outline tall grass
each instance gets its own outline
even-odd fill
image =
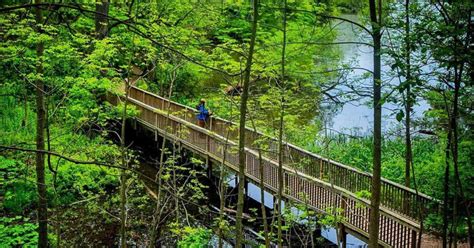
[[[368,172],[372,172],[372,137],[368,136],[355,138],[341,137],[345,135],[337,134],[325,140],[319,140],[311,144],[306,144],[305,148],[315,153],[325,156],[342,163],[359,169]],[[415,177],[420,191],[430,195],[436,196],[442,188],[441,181],[444,171],[444,160],[443,145],[436,139],[421,136],[413,138],[413,149],[415,173]],[[403,138],[398,138],[384,139],[382,143],[382,175],[383,177],[401,184],[404,184],[405,168],[405,142]]]
[[[34,132],[36,125],[36,114],[31,108],[28,102],[26,108],[24,106],[24,100],[19,100],[12,96],[6,96],[4,95],[0,97],[0,142],[3,144],[16,144],[24,141],[27,136],[29,141],[34,136]]]

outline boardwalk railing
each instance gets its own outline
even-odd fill
[[[371,191],[371,184],[372,174],[358,170],[302,149],[292,144],[286,144],[284,164],[310,176],[340,187],[354,193],[362,191]],[[420,222],[420,211],[424,211],[425,216],[429,209],[436,211],[438,203],[430,197],[414,190],[386,179],[382,179],[381,204],[390,209]],[[146,91],[140,89],[136,87],[132,87],[130,91],[130,97],[158,109],[166,110],[169,104],[171,113],[184,120],[197,125],[197,121],[195,116],[196,110],[187,106],[180,104]],[[235,123],[217,117],[211,116],[209,126],[211,131],[225,137],[229,129],[229,139],[236,141],[238,138],[238,129]],[[252,129],[246,128],[246,143],[248,147],[257,149],[254,144],[256,140],[265,140],[269,151],[277,151],[278,144],[276,140]],[[273,160],[278,162],[278,157],[276,152],[266,152],[265,156]]]
[[[356,195],[358,191],[365,190],[370,191],[370,183],[372,175],[321,157],[292,145],[288,143],[284,163],[284,189],[285,197],[308,205],[317,210],[324,212],[331,208],[341,208],[345,219],[344,224],[356,233],[367,236],[369,223],[370,202]],[[224,149],[226,142],[227,133],[229,133],[229,139],[228,146],[233,147],[237,139],[238,131],[234,123],[216,117],[212,117],[209,124],[209,130],[196,126],[195,110],[132,86],[129,93],[130,102],[137,107],[140,113],[138,117],[139,121],[173,140],[181,142],[188,147],[217,161],[222,161],[224,152],[233,149]],[[417,234],[419,230],[419,210],[434,202],[430,197],[422,194],[417,194],[411,189],[383,179],[379,237],[381,245],[399,247],[413,247],[417,242]],[[258,182],[260,166],[258,155],[254,146],[254,140],[265,139],[271,149],[276,147],[276,140],[247,128],[246,153],[246,177]],[[277,178],[278,164],[277,157],[271,152],[266,152],[263,164],[265,187],[275,192],[279,187]],[[230,152],[225,152],[226,165],[238,171],[238,155]],[[171,114],[167,114],[168,107]]]

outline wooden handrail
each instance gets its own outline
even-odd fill
[[[357,232],[367,236],[368,226],[367,214],[370,209],[370,201],[357,196],[352,192],[338,186],[313,177],[304,173],[299,172],[292,168],[285,166],[283,168],[285,175],[284,185],[290,185],[291,180],[289,176],[294,176],[293,180],[297,180],[304,185],[305,180],[314,186],[322,189],[326,189],[329,195],[323,193],[320,197],[337,200],[336,207],[345,205],[342,200],[347,200],[350,205],[354,206],[354,209],[344,209],[344,216],[348,217],[343,221],[347,226]],[[203,134],[206,138],[202,139],[207,141],[211,140],[220,144],[227,144],[231,146],[237,146],[236,142],[230,141],[216,133],[201,127],[161,110],[133,98],[129,98],[129,102],[137,106],[143,116],[138,119],[154,129],[159,129],[157,116],[161,116],[161,120],[169,119],[171,122],[165,121],[165,126],[171,126],[176,128],[176,136],[168,131],[160,130],[163,134],[178,140],[184,143],[188,142],[177,129],[182,130],[182,126],[190,130],[188,134]],[[382,229],[379,243],[384,246],[409,246],[410,240],[418,236],[409,233],[415,233],[419,231],[419,224],[406,216],[400,215],[388,208],[382,206],[380,214]],[[285,192],[284,196],[289,199],[305,203],[307,200],[302,199],[295,193],[299,193],[298,188],[292,188],[289,193]],[[246,147],[245,150],[247,157],[256,161],[258,156],[256,151]],[[198,145],[196,149],[202,153],[214,156],[207,143],[203,148]],[[275,169],[278,168],[278,163],[268,158],[264,157],[264,162]],[[313,202],[309,204],[312,208],[322,212],[327,210],[316,207]],[[227,161],[226,163],[232,168],[236,169],[237,165]],[[255,177],[251,171],[246,171],[247,177]],[[363,213],[362,217],[351,212],[358,211]],[[265,182],[267,188],[276,188]],[[220,162],[221,158],[217,155],[216,160]],[[191,147],[196,146],[192,143],[188,143]],[[304,191],[311,190],[306,186]],[[311,194],[315,191],[308,191]],[[326,203],[321,203],[323,207]],[[356,207],[359,203],[361,207]]]
[[[382,177],[382,183],[397,190],[397,192],[388,189],[381,193],[385,194],[388,192],[398,197],[406,197],[410,202],[412,201],[410,195],[416,196],[415,203],[419,201],[422,202],[421,206],[425,207],[426,203],[440,204],[441,202],[431,197],[399,184],[386,179]],[[361,171],[357,169],[340,163],[323,157],[319,155],[305,150],[295,145],[286,142],[287,147],[288,147],[302,156],[319,160],[322,163],[326,163],[338,169],[342,169],[363,177],[370,179],[373,175],[370,173]],[[174,102],[170,100],[150,92],[146,91],[132,85],[131,92],[136,90],[137,94],[136,100],[140,101],[138,93],[142,95],[143,100],[145,100],[145,95],[147,95],[165,102],[167,102],[177,107],[190,112],[191,113],[198,113],[195,109],[179,103]],[[392,205],[390,208],[410,217],[418,220],[418,214],[416,211],[412,213],[410,209],[406,209],[397,203],[391,203],[393,196],[386,199],[388,204]],[[238,125],[231,121],[220,118],[215,116],[211,116],[211,123],[222,122],[230,126],[238,127]],[[278,141],[275,138],[264,134],[258,131],[256,132],[246,126],[246,131],[254,133],[259,137],[264,137],[274,142]],[[345,190],[354,193],[349,188]],[[315,175],[311,175],[312,178],[317,178]],[[322,182],[325,178],[319,178]],[[207,131],[212,133],[212,131],[206,129]],[[134,98],[133,93],[130,97]],[[369,190],[370,190],[370,187],[365,187]],[[384,201],[382,201],[382,205],[384,205]],[[299,173],[303,173],[301,170]]]

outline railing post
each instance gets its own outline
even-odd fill
[[[403,196],[402,205],[403,203],[402,210],[403,213],[409,215],[407,216],[411,216],[410,209],[410,202],[409,195],[407,191],[404,190],[400,192]]]
[[[411,247],[416,248],[417,246],[417,232],[414,230],[412,230],[411,233]]]
[[[176,129],[177,133],[177,136],[180,142],[181,142],[182,138],[183,140],[182,128],[182,124],[178,122],[177,127],[177,131]]]
[[[324,173],[323,168],[323,160],[321,159],[319,159],[320,170],[319,171],[319,177],[322,181],[323,177],[323,171]]]
[[[211,117],[209,118],[210,122],[209,120],[210,124],[209,125],[209,130],[212,131],[212,126],[213,120],[212,122],[213,118]]]
[[[179,122],[177,122],[176,131],[177,132],[176,135],[178,142],[180,152],[181,151],[183,146],[182,145],[182,124]]]
[[[209,134],[206,134],[206,164],[208,168],[208,175],[209,179],[211,179],[212,171],[212,166],[210,160],[210,154],[209,156],[210,150],[210,139]]]
[[[209,134],[206,134],[206,152],[207,154],[205,155],[208,155],[210,150],[210,139]]]

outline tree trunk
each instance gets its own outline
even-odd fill
[[[38,202],[38,226],[39,224],[38,232],[39,236],[38,241],[38,247],[48,247],[47,227],[48,223],[46,186],[45,181],[45,161],[43,153],[37,152],[36,155],[36,168],[37,180]],[[36,106],[37,116],[36,139],[36,150],[45,150],[45,145],[44,134],[46,118],[44,94],[44,82],[40,79],[36,79]],[[44,43],[39,42],[36,49],[38,60],[36,68],[36,71],[39,75],[43,74],[42,58],[44,50]],[[35,10],[36,20],[36,24],[39,25],[43,23],[43,18],[41,9],[37,7]],[[35,4],[41,4],[41,0],[35,0]],[[42,32],[40,28],[38,28],[38,32]]]
[[[263,223],[264,231],[265,246],[266,248],[270,248],[270,236],[267,217],[264,195],[264,163],[261,149],[258,150],[259,164],[259,169],[260,181],[259,179],[260,187],[260,191],[261,197],[260,195],[261,206],[261,210]]]
[[[281,64],[280,86],[281,88],[281,103],[279,124],[278,149],[278,181],[277,208],[277,218],[278,226],[277,235],[278,247],[283,247],[282,232],[283,221],[282,220],[282,198],[284,186],[283,169],[283,135],[284,125],[285,103],[285,66],[286,44],[286,30],[287,22],[286,18],[287,12],[287,2],[288,1],[284,0],[283,13],[283,39],[282,43]]]
[[[124,168],[121,173],[120,180],[121,184],[120,191],[120,218],[121,222],[120,231],[120,241],[121,239],[120,245],[122,248],[126,248],[126,224],[127,220],[126,205],[127,198],[126,194],[127,186],[127,182],[128,176]],[[126,168],[128,167],[127,158],[127,149],[125,143],[126,128],[127,110],[130,86],[129,82],[130,78],[129,76],[125,82],[125,96],[124,105],[122,113],[121,132],[120,139],[121,161],[122,167]]]
[[[224,220],[225,214],[225,194],[227,186],[225,181],[225,171],[226,157],[227,151],[230,132],[228,128],[226,134],[226,140],[224,144],[223,155],[219,181],[219,198],[220,202],[219,211],[219,215],[218,236],[219,236],[218,243],[218,248],[222,248],[224,244],[224,235],[222,232],[220,227]]]
[[[108,0],[97,0],[96,3],[95,25],[95,29],[96,35],[98,39],[102,39],[106,37],[108,34],[108,18],[109,4],[110,4]]]
[[[408,82],[406,90],[405,109],[405,142],[406,146],[405,157],[405,186],[410,188],[410,171],[412,160],[412,146],[410,129],[411,121],[411,108],[412,104],[411,87],[412,80],[411,77],[411,63],[410,58],[411,54],[410,33],[410,28],[409,5],[410,1],[406,0],[405,5],[406,18],[405,19],[405,44],[406,48],[405,52],[406,74],[406,81]]]
[[[249,91],[250,76],[256,37],[257,24],[258,16],[258,0],[253,0],[253,11],[252,30],[248,56],[247,59],[243,85],[243,90],[241,98],[240,109],[239,136],[239,173],[238,196],[237,208],[236,223],[236,247],[242,247],[243,241],[243,230],[242,219],[244,203],[244,189],[246,160],[245,147],[245,135],[246,131],[245,126],[246,120],[247,104]]]
[[[369,0],[370,14],[372,29],[372,33],[374,45],[374,69],[373,92],[374,122],[373,137],[373,171],[371,193],[371,199],[370,203],[371,207],[369,222],[369,247],[374,248],[378,248],[379,222],[380,192],[381,190],[381,111],[381,54],[381,0],[378,1],[378,12],[377,14],[375,0]],[[376,17],[378,13],[379,18]]]
[[[257,151],[258,151],[259,168],[259,172],[260,180],[259,178],[260,196],[260,205],[261,211],[264,230],[263,231],[265,242],[265,246],[266,248],[270,248],[271,247],[270,242],[271,233],[269,233],[270,231],[268,224],[266,209],[265,205],[265,201],[264,192],[265,194],[264,185],[264,163],[262,153],[262,149],[260,146]],[[251,117],[252,129],[253,127],[254,132],[257,132],[257,130],[253,117]]]
[[[452,152],[455,181],[453,211],[453,223],[455,223],[454,229],[455,231],[454,236],[455,248],[457,244],[456,228],[457,218],[458,197],[459,195],[463,201],[465,198],[459,172],[458,153],[458,145],[459,141],[458,132],[458,121],[457,121],[459,113],[459,99],[463,69],[465,65],[461,64],[458,73],[455,73],[455,78],[453,106],[453,112],[451,116],[452,142],[451,148]],[[471,246],[474,246],[473,227],[472,228],[471,213],[468,206],[466,209],[466,216],[468,231],[468,240]]]
[[[153,248],[157,246],[157,241],[161,233],[159,229],[159,225],[161,220],[161,191],[162,183],[161,179],[162,173],[164,169],[164,158],[166,147],[167,138],[164,135],[162,140],[160,152],[159,167],[158,171],[155,176],[155,181],[157,184],[157,200],[153,217],[152,228],[150,237],[150,248]],[[169,101],[167,102],[166,111],[166,126],[172,125],[169,123],[171,112],[171,97],[173,93],[174,85],[176,78],[176,71],[181,65],[179,64],[174,68],[171,76],[170,85],[168,91],[168,97]],[[175,146],[173,143],[173,149]],[[177,135],[181,135],[180,133]]]
[[[448,228],[449,218],[448,220],[449,206],[448,202],[449,200],[449,187],[450,165],[450,156],[451,136],[452,130],[450,122],[448,125],[447,142],[445,150],[445,162],[444,185],[444,193],[443,216],[443,230],[442,241],[443,247],[447,247],[448,243]],[[446,106],[446,111],[448,111],[448,116],[450,115],[449,112],[449,108],[450,107]]]

